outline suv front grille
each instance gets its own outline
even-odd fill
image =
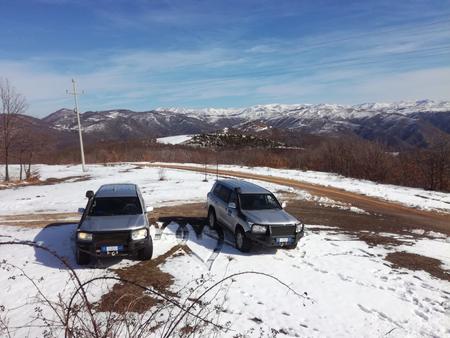
[[[294,225],[272,225],[271,224],[270,229],[271,236],[294,236],[296,232],[296,226]]]
[[[124,232],[109,232],[101,233],[103,232],[95,233],[94,234],[93,239],[95,243],[97,246],[106,245],[113,245],[128,244],[128,242],[130,238],[130,234],[129,230]]]

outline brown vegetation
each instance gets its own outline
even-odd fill
[[[416,187],[432,190],[450,191],[450,142],[438,142],[426,149],[409,149],[398,152],[393,152],[383,145],[353,137],[347,136],[333,139],[325,138],[321,142],[301,148],[283,148],[271,149],[242,147],[238,149],[234,148],[197,148],[180,145],[171,146],[156,143],[152,140],[135,140],[119,142],[104,141],[86,145],[86,157],[88,163],[101,163],[125,161],[150,161],[209,164],[232,164],[252,166],[264,166],[276,168],[285,168],[305,170],[314,170],[338,173],[344,176],[371,180],[377,182]],[[79,151],[76,146],[53,154],[45,159],[40,158],[41,162],[50,163],[77,163],[79,159]]]
[[[112,270],[122,279],[127,280],[131,280],[143,286],[151,287],[161,293],[164,293],[172,297],[177,297],[174,293],[170,292],[169,289],[173,282],[173,276],[160,270],[159,266],[180,250],[190,250],[181,246],[177,245],[164,254],[152,260],[141,262],[133,266]],[[116,283],[110,291],[102,296],[97,306],[98,311],[104,312],[109,311],[113,311],[117,313],[134,312],[143,313],[162,301],[160,298],[156,298],[144,293],[143,290],[135,285],[127,283]]]
[[[450,281],[450,274],[443,269],[439,260],[432,258],[416,254],[404,252],[394,252],[387,255],[385,259],[393,264],[394,268],[405,268],[411,270],[422,270],[427,272],[431,275],[437,278],[445,280]]]
[[[377,182],[416,187],[432,190],[450,191],[450,141],[446,139],[437,139],[426,148],[393,149],[377,142],[369,141],[350,135],[342,135],[334,137],[293,134],[286,131],[285,137],[279,133],[272,135],[274,143],[283,143],[293,147],[270,148],[249,146],[245,143],[222,146],[195,147],[183,145],[172,145],[158,144],[153,138],[117,141],[96,139],[86,134],[85,150],[87,163],[97,163],[145,161],[210,164],[231,164],[332,172],[349,177],[371,180]],[[77,136],[73,134],[73,142],[69,142],[66,135],[60,138],[44,130],[31,131],[34,122],[23,119],[20,141],[11,146],[8,161],[11,163],[28,164],[24,171],[30,174],[30,163],[66,164],[79,162],[79,148],[76,142]],[[4,159],[4,148],[2,154]]]

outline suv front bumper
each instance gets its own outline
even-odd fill
[[[138,252],[148,246],[149,239],[148,235],[145,239],[133,240],[131,238],[131,234],[128,230],[127,232],[105,232],[93,233],[93,241],[81,241],[77,239],[76,243],[79,250],[93,256],[101,258],[106,257],[124,257],[137,256]],[[116,248],[118,250],[109,250]]]
[[[276,247],[293,246],[297,244],[300,239],[304,236],[304,228],[301,231],[294,234],[288,235],[280,235],[276,236],[267,234],[255,234],[250,231],[246,233],[249,239],[265,246],[272,247]]]

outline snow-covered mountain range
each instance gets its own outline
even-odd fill
[[[422,100],[413,102],[381,103],[367,103],[356,105],[318,104],[304,104],[286,105],[280,104],[260,105],[244,108],[217,109],[213,108],[196,109],[176,108],[158,108],[150,111],[138,112],[124,109],[101,111],[88,111],[81,115],[83,130],[88,134],[97,136],[103,139],[114,138],[137,138],[144,137],[151,138],[183,134],[194,134],[210,132],[228,127],[246,132],[258,132],[270,129],[284,130],[301,133],[333,135],[343,133],[352,133],[367,139],[376,140],[393,145],[403,143],[418,146],[426,146],[430,138],[449,137],[450,131],[450,101],[441,101]],[[76,116],[71,109],[62,109],[42,119],[55,130],[77,130]]]

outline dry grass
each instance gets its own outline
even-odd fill
[[[431,275],[435,277],[443,280],[450,281],[450,274],[442,268],[442,263],[440,260],[416,254],[412,253],[404,252],[395,252],[393,253],[389,253],[385,258],[387,261],[392,263],[394,268],[404,268],[415,271],[420,270],[426,271]]]
[[[113,270],[121,279],[132,281],[144,286],[152,288],[168,296],[175,297],[177,295],[168,290],[173,283],[173,276],[160,270],[159,266],[165,262],[170,257],[174,257],[179,255],[180,250],[191,252],[188,248],[180,245],[176,245],[164,254],[154,259],[148,261],[144,261],[132,266]],[[102,296],[97,306],[97,310],[103,312],[107,312],[111,311],[122,314],[130,311],[138,313],[143,313],[151,308],[155,305],[161,302],[161,300],[143,293],[143,289],[128,283],[119,283],[114,285],[110,291]]]
[[[37,177],[31,177],[30,179],[21,181],[11,181],[4,184],[0,186],[0,190],[11,189],[21,187],[30,186],[53,185],[70,181],[71,182],[79,182],[86,181],[91,179],[91,177],[86,175],[80,176],[72,176],[61,178],[49,178],[45,180],[41,180]]]

